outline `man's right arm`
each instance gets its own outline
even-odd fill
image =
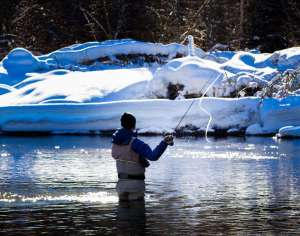
[[[136,138],[133,142],[131,148],[132,146],[132,150],[139,154],[142,157],[147,159],[151,161],[157,161],[166,149],[168,145],[165,141],[161,141],[159,145],[157,145],[155,149],[152,150],[149,145],[140,140]]]

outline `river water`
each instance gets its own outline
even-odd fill
[[[200,235],[256,234],[263,233],[275,234],[284,233],[291,234],[300,232],[300,140],[291,140],[281,141],[270,138],[235,138],[211,139],[207,143],[205,139],[188,137],[175,140],[175,146],[169,148],[160,160],[151,164],[146,173],[146,197],[144,202],[119,203],[114,188],[117,180],[114,161],[110,155],[110,138],[97,136],[57,136],[26,137],[0,136],[0,235],[39,235],[43,234],[68,235]],[[141,137],[153,147],[160,141],[160,137]]]

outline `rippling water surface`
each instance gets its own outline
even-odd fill
[[[115,164],[110,155],[110,138],[95,136],[60,136],[26,137],[0,136],[0,235],[11,235],[67,234],[74,235],[180,235],[219,234],[296,233],[300,232],[300,140],[280,141],[269,138],[239,138],[213,139],[208,143],[203,138],[190,138],[176,139],[175,146],[171,147],[158,162],[153,162],[147,171],[147,190],[145,202],[135,202],[128,204],[119,204],[114,188],[116,181]],[[160,141],[160,137],[142,138],[153,146]]]

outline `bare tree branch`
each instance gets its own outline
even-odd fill
[[[11,24],[13,25],[24,18],[25,17],[27,16],[28,12],[37,7],[39,7],[39,5],[37,4],[35,4],[31,6],[26,8],[23,12],[22,15],[13,20],[12,20]]]
[[[88,16],[98,25],[103,32],[107,38],[111,38],[108,36],[110,36],[108,32],[107,32],[105,28],[94,16],[85,9],[82,7],[80,7],[80,9],[81,11],[86,13],[87,15]]]

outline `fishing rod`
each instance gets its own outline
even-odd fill
[[[181,117],[174,130],[175,135],[176,133],[176,132],[178,129],[180,125],[188,113],[192,107],[196,100],[197,99],[193,99],[193,101],[192,101],[187,109]],[[165,133],[164,135],[165,137],[172,134],[169,133]],[[172,146],[174,145],[174,142],[173,142],[169,145]]]
[[[209,85],[206,89],[205,91],[200,98],[199,105],[201,110],[209,116],[209,120],[206,127],[205,132],[205,137],[207,142],[209,142],[208,137],[208,130],[210,126],[212,120],[212,116],[210,112],[203,108],[202,103],[204,97],[210,89],[215,83],[222,75],[221,73],[220,73],[215,80],[211,83]],[[192,107],[197,99],[193,99],[193,101],[192,101],[187,109],[181,117],[174,130],[174,131],[176,135],[176,132],[182,122]],[[201,90],[205,87],[206,87],[207,82],[202,88]],[[170,134],[166,133],[165,136],[169,135]],[[173,145],[172,143],[171,146]]]
[[[176,131],[187,114],[193,105],[196,100],[197,99],[193,99],[193,100],[186,111],[185,112],[181,117],[181,118],[177,124],[174,130],[175,135],[176,133]],[[165,133],[164,136],[166,137],[173,134],[168,133]],[[170,145],[171,146],[175,145],[174,144],[173,140]]]
[[[176,133],[176,131],[187,114],[193,105],[196,100],[194,98],[193,100],[186,111],[185,112],[181,117],[181,118],[177,124],[174,130]]]
[[[212,116],[210,112],[203,108],[202,105],[203,98],[209,90],[221,76],[222,74],[220,73],[215,80],[211,83],[209,85],[206,89],[205,91],[200,98],[200,100],[199,105],[201,110],[209,116],[209,120],[206,127],[205,134],[206,141],[209,142],[209,141],[207,137],[208,135],[208,131],[210,124],[212,120]],[[186,37],[188,40],[189,41],[188,46],[188,55],[191,57],[195,56],[194,43],[193,36],[190,35]],[[197,99],[193,99],[193,100],[185,112],[181,117],[174,130],[174,132],[175,134],[181,123],[184,119],[192,107],[196,100]],[[201,89],[201,91],[205,88],[208,82],[207,81]],[[172,141],[171,146],[175,145],[174,144]],[[164,136],[170,135],[167,133]]]

